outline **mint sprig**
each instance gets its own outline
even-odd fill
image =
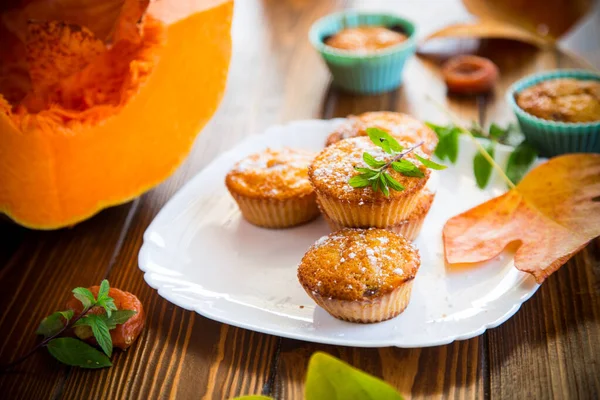
[[[73,296],[82,303],[83,308],[82,312],[75,316],[73,310],[58,311],[43,319],[37,329],[36,334],[41,335],[45,338],[36,346],[23,356],[0,369],[5,370],[13,367],[26,359],[42,347],[46,347],[53,357],[65,364],[85,368],[98,368],[107,367],[112,365],[109,358],[112,354],[113,345],[109,331],[126,322],[138,312],[134,310],[118,310],[113,298],[109,296],[110,287],[108,280],[103,280],[99,288],[98,295],[94,296],[90,289],[79,287],[72,290]],[[101,352],[83,341],[72,337],[59,337],[70,329],[84,327],[92,331],[90,335],[81,335],[85,338],[93,336],[102,350]],[[95,307],[101,307],[106,313],[98,314],[89,312]]]
[[[506,175],[513,184],[517,184],[527,172],[537,157],[537,151],[524,140],[524,136],[517,125],[511,123],[504,128],[495,123],[491,124],[487,131],[474,122],[468,131],[474,138],[483,139],[483,147],[490,159],[494,160],[495,147],[497,143],[504,144],[515,148],[510,155],[505,170]],[[435,151],[436,156],[442,160],[449,160],[453,165],[457,161],[459,150],[459,144],[458,137],[464,132],[461,128],[453,124],[443,126],[427,122],[427,125],[437,134],[439,141]],[[473,171],[479,188],[484,189],[489,183],[493,167],[492,163],[481,151],[474,156],[473,163]]]
[[[379,128],[371,127],[366,130],[367,135],[375,145],[383,149],[383,151],[391,156],[388,160],[378,160],[371,154],[367,152],[363,152],[363,160],[366,166],[355,166],[355,170],[360,173],[350,178],[348,184],[354,188],[362,188],[370,186],[374,192],[381,191],[385,196],[389,196],[390,190],[401,191],[405,189],[387,170],[390,168],[403,175],[408,177],[423,178],[425,175],[417,165],[403,157],[412,152],[424,143],[420,142],[406,149],[394,138],[385,131]],[[415,158],[423,165],[427,168],[441,170],[447,167],[420,156],[415,153]]]

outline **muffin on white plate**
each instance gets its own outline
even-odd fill
[[[285,148],[278,150],[268,149],[262,152],[251,155],[239,161],[227,175],[225,181],[227,188],[237,203],[244,218],[249,222],[260,227],[273,228],[287,228],[308,222],[319,216],[319,212],[314,191],[308,179],[308,167],[314,157],[314,153]]]
[[[420,266],[420,260],[418,252],[407,239],[388,230],[380,229],[343,229],[320,239],[307,251],[298,267],[298,279],[304,289],[313,300],[335,318],[352,322],[365,323],[379,322],[393,318],[403,312],[409,304],[413,281]]]

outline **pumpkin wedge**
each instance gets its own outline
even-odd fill
[[[4,42],[0,49],[0,210],[21,225],[38,229],[53,229],[69,226],[88,218],[104,208],[129,201],[163,181],[180,165],[189,152],[196,136],[215,111],[224,91],[231,50],[230,33],[233,1],[213,0],[159,0],[149,3],[144,0],[27,0],[1,7],[0,34]]]

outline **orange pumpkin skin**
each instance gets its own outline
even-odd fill
[[[45,128],[44,112],[17,117],[11,116],[11,106],[0,95],[0,210],[21,225],[39,229],[53,229],[69,226],[88,218],[104,208],[129,201],[155,186],[171,175],[187,156],[196,136],[215,111],[224,91],[231,50],[230,27],[234,1],[218,2],[210,8],[191,12],[187,16],[170,22],[171,15],[161,19],[163,10],[149,8],[143,28],[143,40],[152,40],[156,43],[148,48],[151,69],[138,86],[132,88],[125,101],[95,118],[66,124],[50,124],[50,129]],[[146,72],[141,64],[141,75]]]

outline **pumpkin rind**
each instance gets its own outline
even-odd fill
[[[127,202],[158,184],[171,175],[187,156],[197,134],[213,114],[223,94],[231,50],[230,31],[233,3],[229,1],[190,15],[166,26],[166,40],[164,45],[153,48],[156,63],[146,79],[115,113],[90,122],[86,120],[65,125],[53,125],[51,130],[40,129],[40,123],[30,123],[27,119],[37,117],[29,114],[16,122],[9,115],[10,106],[0,97],[0,210],[20,224],[31,228],[52,229],[72,225],[89,217],[106,207]],[[144,29],[152,29],[152,18],[160,20],[160,15],[149,14]]]

